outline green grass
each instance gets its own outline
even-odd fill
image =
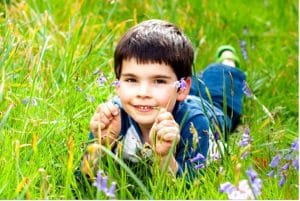
[[[249,126],[252,139],[251,154],[243,161],[236,156],[241,153],[237,145],[243,130],[239,130],[229,139],[234,154],[220,164],[216,163],[206,168],[205,172],[187,189],[182,178],[172,179],[155,170],[152,178],[143,177],[143,172],[134,172],[134,177],[122,164],[110,157],[106,172],[112,180],[117,181],[117,199],[227,199],[226,195],[219,192],[220,184],[246,178],[245,170],[252,165],[263,181],[262,195],[257,199],[299,199],[298,173],[291,166],[287,173],[287,181],[282,188],[278,186],[279,177],[275,178],[266,177],[271,168],[264,165],[269,163],[274,155],[288,149],[298,133],[298,2],[294,0],[252,1],[239,0],[227,1],[161,1],[111,1],[105,0],[75,1],[39,0],[19,1],[7,0],[0,3],[0,183],[0,199],[75,199],[73,189],[82,198],[107,198],[92,187],[90,193],[84,193],[74,180],[73,172],[79,163],[88,139],[89,121],[97,105],[108,98],[114,88],[107,86],[99,87],[97,83],[98,74],[94,73],[98,68],[113,82],[113,50],[118,40],[127,29],[141,21],[152,18],[165,19],[178,25],[192,41],[196,51],[195,67],[198,72],[214,60],[214,53],[219,45],[230,44],[237,48],[241,61],[241,68],[246,72],[248,83],[261,104],[267,107],[274,117],[273,124],[260,104],[252,99],[245,99],[241,127]],[[243,59],[240,42],[246,40],[247,60]],[[235,167],[239,162],[242,166],[239,178]],[[217,173],[221,165],[224,169],[224,173]],[[29,104],[24,104],[24,99],[28,100]]]

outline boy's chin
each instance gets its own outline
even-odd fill
[[[146,127],[151,126],[153,125],[155,120],[154,118],[140,117],[137,117],[133,118],[139,125],[146,126]]]

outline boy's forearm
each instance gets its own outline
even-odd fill
[[[178,168],[178,164],[173,154],[172,156],[171,156],[169,160],[170,161],[167,161],[167,156],[168,158],[167,154],[165,157],[164,155],[161,159],[161,165],[160,163],[161,168],[163,168],[166,162],[170,163],[168,165],[168,171],[169,171],[174,175],[176,175],[177,172],[179,167]]]

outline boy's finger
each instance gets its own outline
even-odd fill
[[[164,109],[163,111],[161,110],[157,117],[156,121],[159,122],[160,122],[164,120],[173,120],[173,115],[169,112],[168,112]]]
[[[96,110],[97,113],[101,112],[102,108],[102,105],[104,104],[99,104],[96,109]]]
[[[102,112],[100,113],[95,113],[91,120],[90,124],[90,128],[93,128],[94,127],[101,122],[103,124],[106,126],[107,125],[111,122],[110,121]]]
[[[101,113],[101,119],[105,117],[110,120],[112,120],[113,116],[108,106],[106,105],[108,104],[103,104],[101,111],[100,115]]]
[[[108,117],[103,113],[100,114],[100,119],[98,121],[106,125],[109,125],[111,123],[112,117]]]
[[[107,103],[103,105],[102,110],[102,111],[106,116],[107,118],[111,120],[113,117],[119,114],[119,107],[113,103],[111,102],[107,102]]]
[[[179,129],[179,125],[175,122],[177,121],[171,120],[164,120],[160,121],[157,125],[157,130],[159,130],[164,129],[169,127],[173,127],[177,129]]]
[[[176,134],[179,132],[177,127],[173,126],[171,127],[167,127],[157,130],[157,137],[160,138],[164,138],[162,137],[169,133]]]
[[[120,112],[120,109],[118,105],[112,102],[111,101],[109,105],[108,105],[110,110],[113,115],[113,116],[117,116]]]
[[[92,121],[90,124],[90,129],[93,133],[97,133],[99,128],[102,129],[104,129],[106,125],[104,123],[97,121]]]
[[[168,142],[172,141],[171,142],[175,141],[177,143],[179,141],[180,137],[178,134],[172,133],[168,133],[162,136],[162,138],[163,141],[170,141]]]

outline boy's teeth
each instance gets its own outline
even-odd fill
[[[153,107],[149,106],[139,106],[137,107],[143,110],[150,109]]]

